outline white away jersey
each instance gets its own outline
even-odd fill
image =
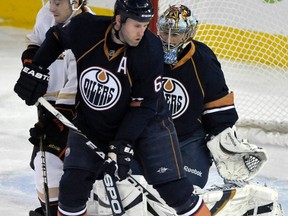
[[[46,94],[44,96],[47,100],[56,102],[56,104],[61,104],[74,105],[77,88],[77,81],[76,74],[77,76],[76,67],[76,63],[75,58],[71,50],[67,50],[61,54],[55,62],[53,62],[49,68],[49,73],[50,77]],[[50,28],[55,25],[55,20],[52,13],[49,10],[49,1],[41,8],[37,15],[35,24],[32,33],[26,35],[27,45],[36,45],[40,46],[45,39],[46,33]]]

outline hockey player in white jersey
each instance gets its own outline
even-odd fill
[[[35,179],[38,198],[42,206],[30,212],[30,215],[46,215],[53,216],[57,216],[58,199],[59,181],[63,172],[63,162],[68,130],[65,126],[46,110],[42,106],[38,106],[38,121],[30,131],[30,136],[29,141],[34,145],[30,165],[35,170]],[[59,23],[65,24],[74,16],[80,13],[85,12],[94,13],[86,5],[86,0],[49,0],[40,10],[37,15],[35,24],[32,32],[26,36],[27,42],[27,48],[22,54],[21,59],[23,63],[30,62],[45,38],[45,35],[49,28]],[[75,58],[73,54],[70,50],[65,50],[49,68],[50,74],[50,78],[48,88],[44,97],[69,119],[73,118],[73,113],[75,102],[75,97],[77,89],[76,64]],[[43,162],[48,174],[46,178],[43,174]],[[44,189],[43,181],[45,178],[49,188]],[[49,199],[49,204],[45,202]]]

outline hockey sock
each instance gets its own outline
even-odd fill
[[[175,209],[177,213],[177,215],[182,216],[211,216],[211,213],[206,205],[200,197],[196,195],[192,194],[190,198],[186,202],[179,206],[175,207]]]
[[[58,211],[57,216],[72,216],[70,215],[77,216],[88,216],[87,212],[84,213],[80,215],[70,214],[63,214],[59,212]]]
[[[187,178],[182,178],[184,179],[181,179],[153,186],[158,192],[161,197],[170,207],[174,208],[175,206],[179,206],[183,203],[184,203],[190,198],[191,194],[193,191],[193,187]]]
[[[58,201],[53,201],[55,202],[49,202],[49,211],[51,216],[55,216],[57,215],[58,207]],[[44,202],[40,201],[42,208],[42,209],[44,213],[45,216],[46,214],[46,206]]]
[[[70,207],[64,206],[64,205],[60,203],[58,207],[58,212],[57,216],[88,216],[87,212],[87,208],[86,205],[79,207],[72,208]]]
[[[80,215],[70,214],[63,214],[59,212],[58,211],[57,216],[72,216],[70,215],[77,216],[88,216],[87,212],[84,213]]]

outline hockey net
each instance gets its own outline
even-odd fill
[[[156,18],[166,9],[171,5],[179,3],[188,6],[199,22],[198,28],[196,34],[195,39],[203,42],[210,46],[217,56],[222,65],[228,86],[235,93],[235,104],[239,115],[239,119],[237,125],[243,136],[256,144],[278,144],[284,146],[288,146],[288,139],[287,135],[288,127],[288,17],[287,13],[288,9],[288,4],[287,0],[240,0],[242,1],[233,0],[154,0],[153,4],[156,9]],[[156,30],[155,23],[158,21],[155,19],[151,29]]]

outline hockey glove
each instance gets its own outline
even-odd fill
[[[38,98],[45,94],[48,86],[49,75],[48,74],[49,70],[48,69],[44,69],[40,67],[30,63],[26,63],[23,68],[20,74],[20,76],[16,83],[14,87],[14,90],[18,95],[21,99],[25,100],[26,104],[29,105],[33,105],[37,102]]]
[[[25,62],[26,63],[32,63],[32,60],[34,56],[39,48],[39,46],[37,45],[28,45],[27,49],[22,53],[21,60],[24,67]]]
[[[217,170],[219,174],[224,180],[229,181],[247,181],[253,178],[262,168],[267,161],[267,153],[263,149],[258,147],[255,145],[250,143],[246,140],[239,140],[236,135],[236,128],[234,125],[232,128],[228,128],[223,131],[216,136],[212,137],[207,143],[207,145],[213,157]]]
[[[66,148],[66,145],[68,133],[68,128],[64,125],[48,111],[42,107],[41,114],[39,117],[40,120],[35,124],[33,128],[30,129],[30,136],[29,141],[36,146],[39,146],[40,142],[40,138],[43,137],[44,150],[52,153],[56,155],[62,159],[63,153]],[[74,109],[74,106],[64,105],[54,107],[63,114],[67,119],[72,119]]]
[[[109,148],[108,159],[104,161],[103,167],[104,171],[112,176],[114,176],[120,181],[121,181],[127,178],[130,173],[130,168],[134,152],[131,145],[123,141],[115,141],[110,143]]]

